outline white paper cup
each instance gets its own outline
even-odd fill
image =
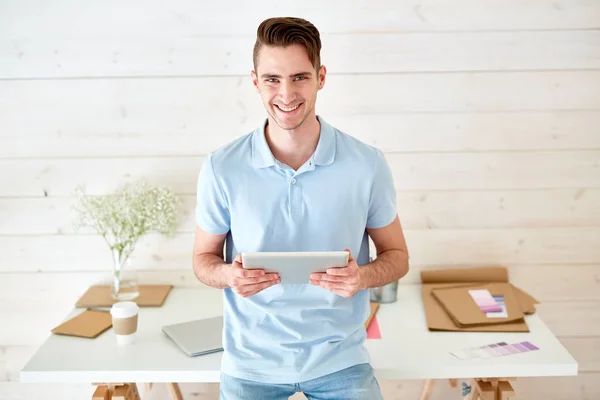
[[[129,301],[125,301],[121,302],[118,302],[113,305],[111,309],[111,313],[113,325],[113,329],[115,333],[118,344],[132,344],[135,340],[135,335],[137,331],[139,307],[135,302]]]
[[[115,334],[118,346],[119,345],[126,345],[131,344],[135,342],[135,333],[126,335]]]

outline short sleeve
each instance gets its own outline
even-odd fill
[[[391,170],[383,154],[379,149],[376,149],[376,160],[370,195],[369,205],[366,228],[378,228],[383,227],[393,222],[397,214],[396,201],[396,194]]]
[[[197,225],[203,230],[212,234],[222,234],[227,233],[230,229],[230,214],[228,205],[225,197],[213,168],[212,159],[212,155],[207,155],[200,171],[197,183],[197,195],[196,208],[195,212]]]

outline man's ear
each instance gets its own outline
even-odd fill
[[[323,65],[321,65],[320,69],[319,67],[318,78],[318,90],[322,89],[324,86],[326,78],[326,75],[327,71],[325,66]]]
[[[260,90],[258,86],[258,77],[255,71],[253,70],[252,69],[251,74],[252,82],[255,88],[257,93],[260,93]]]

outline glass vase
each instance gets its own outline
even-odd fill
[[[139,297],[139,291],[137,283],[136,270],[129,265],[129,258],[116,249],[112,249],[113,259],[112,284],[112,298],[117,301],[129,301]]]

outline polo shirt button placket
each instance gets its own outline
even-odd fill
[[[289,207],[288,212],[292,218],[296,213],[296,217],[301,205],[302,200],[301,197],[301,192],[297,180],[293,175],[289,181],[288,192],[288,201]]]

